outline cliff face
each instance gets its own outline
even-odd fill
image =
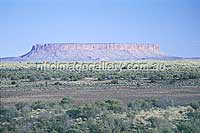
[[[47,44],[41,45],[37,44],[32,47],[31,51],[17,58],[15,58],[15,60],[28,61],[121,61],[126,60],[145,59],[161,59],[165,57],[166,57],[166,55],[160,52],[160,48],[158,45],[150,44],[139,44],[127,43],[129,44],[121,43],[63,43],[61,44]]]
[[[73,44],[67,43],[69,44],[47,44],[41,45],[37,44],[32,47],[32,50],[35,51],[60,51],[77,50],[101,50],[99,49],[108,50],[119,50],[136,51],[147,51],[160,52],[160,47],[158,45],[148,44],[129,44],[111,43],[84,43],[86,44],[80,43],[71,43]]]

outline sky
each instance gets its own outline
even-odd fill
[[[100,43],[152,43],[159,44],[162,51],[170,55],[188,57],[200,57],[200,0],[0,0],[0,57],[4,57],[19,56],[29,51],[34,44],[53,43],[93,43],[91,42]]]

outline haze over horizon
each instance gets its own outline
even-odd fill
[[[151,43],[159,44],[162,51],[170,55],[188,57],[200,57],[200,1],[196,0],[148,0],[109,0],[111,1],[103,0],[89,0],[83,1],[79,0],[69,1],[59,0],[55,2],[46,0],[41,1],[39,0],[31,0],[27,1],[23,0],[19,1],[15,0],[0,0],[0,30],[1,28],[0,36],[0,57],[9,57],[22,55],[28,52],[34,44],[55,43],[104,43]]]

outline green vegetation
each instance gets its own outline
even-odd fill
[[[0,112],[0,132],[5,133],[20,133],[25,132],[30,133],[34,132],[39,133],[47,132],[60,133],[80,133],[84,132],[101,133],[130,133],[134,132],[143,133],[169,133],[173,132],[190,133],[196,133],[200,131],[200,103],[199,99],[200,73],[200,61],[138,61],[134,69],[128,69],[127,61],[121,69],[97,70],[86,69],[83,71],[75,71],[55,70],[34,69],[38,63],[0,63],[0,95],[1,99]],[[147,70],[142,67],[138,69],[140,65],[146,65],[150,68]],[[165,69],[156,69],[156,66],[161,66]]]
[[[165,80],[169,79],[174,80],[189,79],[193,79],[200,78],[200,61],[139,61],[135,62],[117,62],[119,66],[115,69],[116,62],[106,62],[113,67],[113,69],[105,68],[100,70],[95,68],[91,69],[89,65],[92,63],[83,63],[84,67],[80,70],[75,68],[71,70],[69,69],[66,70],[50,68],[46,70],[40,68],[43,67],[42,63],[1,63],[0,68],[1,71],[0,78],[8,78],[12,80],[27,79],[31,81],[40,80],[45,80],[58,79],[66,81],[76,81],[84,78],[85,77],[92,77],[101,81],[108,79],[127,79],[131,80],[136,79],[148,79],[153,82],[156,80]],[[69,65],[64,63],[63,63],[60,65]],[[38,69],[37,65],[41,65]],[[59,63],[52,64],[50,65],[55,65]]]
[[[157,100],[139,100],[133,101],[126,106],[122,105],[119,101],[108,100],[91,104],[86,104],[78,106],[75,106],[72,99],[65,97],[59,102],[45,102],[23,103],[25,102],[18,103],[13,106],[1,106],[0,111],[0,132],[5,133],[9,132],[13,133],[30,132],[64,132],[62,133],[71,132],[98,132],[102,133],[117,132],[182,132],[186,133],[191,132],[198,132],[200,129],[200,109],[196,102],[189,105],[175,106],[168,106],[165,108],[156,105],[161,101]],[[194,105],[196,106],[189,106]]]
[[[76,85],[77,82],[80,87],[87,85],[87,81],[85,79],[89,78],[91,80],[90,83],[92,86],[96,86],[96,81],[100,81],[97,86],[103,85],[104,86],[108,85],[117,86],[144,87],[168,87],[173,86],[177,87],[186,86],[200,86],[200,61],[137,61],[135,66],[147,66],[150,69],[145,69],[142,67],[139,69],[136,67],[133,69],[128,69],[127,64],[128,66],[129,62],[120,62],[125,64],[121,69],[106,69],[100,70],[96,69],[94,70],[89,69],[85,69],[82,71],[70,71],[59,69],[60,70],[55,69],[51,70],[36,69],[36,67],[34,67],[40,63],[1,63],[0,68],[0,76],[2,88],[4,89],[10,88],[10,85],[15,85],[15,87],[24,89],[37,86],[37,87],[41,88],[42,86],[46,86],[46,88],[55,88],[54,85],[58,85],[66,87],[67,86],[71,86]],[[161,66],[164,68],[157,68],[154,66]],[[83,63],[87,66],[90,63]],[[78,81],[82,81],[85,83],[83,84]]]

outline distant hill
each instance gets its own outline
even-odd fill
[[[157,45],[153,44],[149,44],[119,43],[57,43],[53,44],[45,44],[41,45],[37,44],[33,46],[31,50],[27,53],[21,56],[17,57],[11,57],[1,58],[1,61],[39,61],[37,62],[44,61],[76,61],[123,61],[134,60],[157,59],[161,60],[176,59],[180,59],[182,58],[168,56],[168,55],[160,51],[160,47]]]

